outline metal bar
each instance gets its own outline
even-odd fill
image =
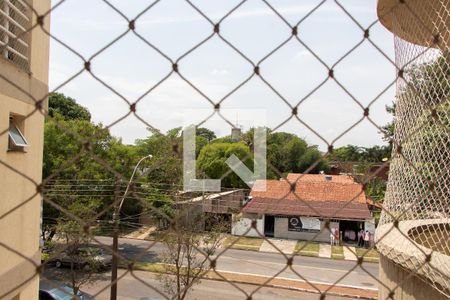
[[[25,14],[24,12],[23,12],[13,4],[9,1],[11,0],[5,0],[5,3],[17,13],[23,18],[27,21],[29,22],[30,20]],[[27,6],[24,7],[27,8]]]
[[[15,39],[19,42],[24,46],[28,48],[29,47],[28,43],[27,43],[23,40],[19,38],[12,32],[8,30],[4,27],[1,24],[0,26],[0,31],[3,31],[4,32],[11,37]]]
[[[27,4],[26,1],[20,0],[14,0],[19,3],[24,7],[27,9],[30,7],[30,4]],[[5,0],[8,1],[12,1],[10,0]]]
[[[4,10],[8,15],[9,13],[9,6],[5,5],[7,4],[5,3],[4,2],[3,7],[0,7],[0,11]],[[7,31],[9,31],[9,23],[6,18],[4,21],[3,19],[4,25]],[[6,44],[10,43],[9,42],[9,37],[7,34],[2,41],[0,39],[0,42],[4,42]],[[2,52],[2,56],[6,58],[8,58],[8,50],[5,48]]]
[[[16,26],[24,32],[28,31],[24,27],[5,12],[2,10],[0,10],[0,14],[1,14],[6,18],[14,25]]]
[[[6,46],[6,49],[11,52],[25,60],[28,61],[28,57],[27,57],[16,50],[5,43],[1,41],[0,40],[0,45],[3,46],[7,45]]]

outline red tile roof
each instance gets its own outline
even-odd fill
[[[300,199],[307,201],[351,201],[355,202],[366,203],[366,197],[363,191],[361,184],[355,182],[349,183],[342,183],[330,181],[316,182],[308,181],[301,180],[292,183],[295,187],[295,192],[291,191],[291,183],[289,182],[285,180],[260,180],[256,181],[252,189],[251,194],[252,198],[270,198],[277,199],[284,198],[294,200]],[[265,191],[257,191],[263,189],[264,182],[267,185]]]
[[[291,216],[304,216],[326,218],[334,219],[363,220],[371,219],[372,217],[368,209],[366,204],[358,203],[349,203],[342,201],[338,202],[328,201],[314,202],[294,200],[285,199],[253,198],[242,210],[247,213],[252,213],[261,215],[266,214],[270,215]]]
[[[331,218],[362,219],[370,219],[371,215],[367,206],[367,200],[361,184],[355,182],[351,177],[344,175],[337,175],[333,176],[331,181],[324,180],[324,175],[309,175],[300,177],[301,174],[296,174],[292,173],[287,175],[289,181],[283,180],[259,180],[255,182],[251,192],[252,200],[243,208],[243,212],[263,214],[313,216]],[[266,184],[266,188],[264,192],[264,184]],[[289,182],[292,182],[292,188]]]

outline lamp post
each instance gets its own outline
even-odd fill
[[[112,251],[113,249],[112,262],[111,282],[110,299],[113,300],[117,300],[117,277],[118,259],[117,255],[118,251],[119,222],[119,215],[124,201],[127,195],[130,186],[138,167],[142,161],[148,158],[152,158],[151,154],[141,158],[138,162],[134,168],[133,172],[127,185],[125,191],[119,204],[120,205],[116,205],[113,214],[113,222],[114,226],[113,235],[113,240]]]

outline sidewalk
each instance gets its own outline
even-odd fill
[[[317,293],[326,291],[327,294],[332,295],[346,296],[365,299],[378,299],[378,293],[377,289],[363,289],[355,287],[340,285],[338,284],[334,286],[318,282],[300,280],[279,277],[270,279],[271,277],[241,273],[237,273],[218,271],[220,272],[208,272],[205,277],[209,279],[220,280],[226,279],[228,281],[239,283],[243,283],[259,285],[263,285],[271,287],[290,289]]]
[[[285,239],[267,238],[265,239],[240,236],[236,236],[228,235],[222,243],[223,247],[227,248],[250,251],[255,251],[273,253],[279,253],[281,252],[287,255],[291,255],[295,253],[297,255],[318,257],[332,259],[356,261],[358,256],[364,256],[364,261],[371,262],[378,262],[378,253],[374,249],[369,250],[348,245],[340,246],[332,246],[327,243],[319,243],[302,241]],[[141,240],[148,239],[150,234],[156,229],[152,227],[143,227],[127,235],[123,236],[124,238],[141,239]]]
[[[300,279],[294,279],[282,277],[278,277],[274,278],[269,276],[259,275],[245,273],[222,271],[208,271],[201,277],[204,279],[256,285],[257,286],[263,285],[267,287],[279,288],[314,293],[318,294],[324,292],[328,295],[335,295],[354,298],[365,299],[377,299],[378,294],[378,290],[373,288],[363,288],[352,286],[336,284],[337,285],[331,285],[327,283],[314,281],[307,281]],[[155,274],[159,274],[163,271],[157,266],[160,264],[154,263],[147,266],[135,265],[135,270],[140,270],[150,272]]]
[[[261,246],[258,251],[265,252],[280,253],[280,251],[285,254],[293,254],[295,250],[295,247],[298,241],[292,240],[272,239],[268,239],[263,241]],[[272,244],[276,246],[276,248],[272,246]]]
[[[364,256],[364,260],[371,262],[378,262],[378,253],[374,250],[367,251],[366,249],[349,245],[339,246],[332,246],[327,243],[318,243],[301,241],[284,239],[266,238],[268,239],[232,236],[228,236],[225,240],[238,240],[238,243],[234,244],[225,242],[224,245],[230,245],[230,248],[234,249],[275,253],[294,254],[298,255],[318,257],[332,259],[357,261],[357,256]]]
[[[319,253],[319,257],[327,258],[331,258],[331,245],[327,244],[320,244]]]
[[[150,227],[144,226],[140,228],[139,229],[122,236],[122,238],[126,238],[143,240],[147,238],[152,232],[156,230],[156,228],[154,227]]]
[[[357,256],[355,255],[356,251],[356,248],[352,246],[347,246],[349,247],[343,247],[343,249],[345,260],[351,260],[355,261],[357,260]]]

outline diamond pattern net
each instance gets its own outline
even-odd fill
[[[252,59],[234,42],[223,34],[226,23],[247,1],[243,0],[236,4],[216,22],[193,1],[186,0],[186,4],[209,26],[210,34],[177,57],[171,57],[158,45],[140,33],[139,28],[142,16],[154,10],[164,0],[152,2],[134,16],[127,15],[107,0],[100,0],[126,24],[121,32],[108,43],[96,45],[99,50],[89,57],[82,55],[79,47],[65,43],[65,38],[47,30],[51,13],[70,0],[55,1],[49,11],[37,11],[26,1],[0,0],[0,9],[12,2],[32,16],[25,29],[12,36],[0,31],[0,53],[8,53],[23,46],[20,40],[25,41],[36,31],[41,30],[56,44],[65,49],[81,62],[78,70],[43,97],[37,97],[23,90],[19,84],[0,74],[2,80],[28,97],[35,107],[24,119],[39,115],[46,116],[48,122],[67,133],[83,147],[50,175],[37,182],[24,171],[0,158],[1,170],[11,172],[25,184],[34,186],[35,192],[24,197],[12,207],[0,210],[0,219],[12,218],[31,202],[43,200],[44,209],[52,209],[69,224],[74,224],[80,237],[103,247],[119,259],[121,271],[116,280],[99,289],[94,296],[104,295],[112,287],[128,276],[165,299],[183,299],[200,279],[213,278],[229,284],[229,288],[240,292],[242,299],[257,298],[261,289],[281,285],[285,272],[291,272],[297,281],[303,284],[302,288],[317,294],[320,299],[332,298],[356,270],[368,276],[381,288],[388,289],[388,298],[395,298],[396,292],[412,275],[421,278],[446,296],[450,296],[449,238],[450,151],[449,126],[450,119],[448,30],[449,0],[434,1],[431,6],[425,1],[392,1],[392,5],[380,18],[391,18],[391,30],[395,35],[395,61],[383,51],[372,36],[373,27],[381,22],[377,19],[366,26],[353,17],[351,8],[343,1],[318,1],[304,16],[294,21],[288,20],[272,1],[263,0],[259,2],[270,10],[286,30],[284,39],[259,60]],[[272,246],[285,261],[281,268],[269,276],[258,277],[251,288],[243,288],[235,278],[217,268],[230,249],[241,241],[242,237],[237,237],[232,243],[222,245],[212,256],[207,250],[207,246],[194,242],[187,245],[202,263],[194,280],[188,281],[181,290],[169,293],[159,285],[145,279],[139,271],[144,260],[166,239],[171,238],[171,232],[162,233],[130,256],[113,249],[111,243],[90,230],[101,220],[110,231],[114,225],[109,221],[123,199],[148,206],[146,199],[156,187],[149,184],[137,184],[143,175],[136,175],[130,190],[131,179],[93,150],[98,144],[99,136],[83,137],[58,119],[48,116],[45,104],[50,92],[57,92],[82,75],[90,75],[89,80],[100,84],[119,98],[128,109],[104,128],[108,130],[130,117],[135,117],[140,123],[159,133],[158,125],[143,117],[138,104],[171,78],[177,78],[189,86],[210,108],[211,114],[195,125],[200,126],[216,114],[232,127],[236,126],[221,112],[222,108],[232,96],[255,79],[273,93],[272,107],[285,107],[289,112],[284,119],[268,130],[275,132],[288,122],[300,124],[326,145],[327,150],[306,169],[305,175],[332,155],[336,142],[366,120],[382,133],[383,129],[371,115],[371,108],[390,87],[396,84],[397,90],[392,159],[378,166],[372,176],[361,181],[364,189],[371,179],[390,165],[389,181],[374,244],[362,254],[344,244],[345,249],[358,256],[354,264],[326,285],[317,282],[295,264],[298,253],[324,233],[329,234],[333,217],[316,233],[293,253],[285,253],[257,227],[258,219],[254,219],[246,232],[255,231],[258,237]],[[120,93],[118,87],[100,78],[95,71],[96,58],[104,56],[106,51],[130,34],[142,41],[148,50],[155,51],[168,66],[168,72],[136,98],[127,97]],[[221,98],[210,97],[183,69],[185,59],[196,54],[202,46],[210,43],[217,38],[248,66],[250,74]],[[323,80],[293,104],[271,81],[264,73],[264,62],[268,61],[289,42],[293,42],[305,48],[308,55],[324,68]],[[316,11],[330,2],[334,4],[343,15],[360,32],[360,40],[334,61],[328,64],[316,50],[309,46],[301,34],[302,27]],[[352,56],[363,45],[368,45],[394,68],[397,76],[366,104],[343,83],[336,69],[347,58]],[[358,110],[358,117],[334,139],[327,139],[324,133],[310,125],[300,113],[312,96],[328,82],[334,82],[343,94],[349,97]],[[410,271],[410,277],[392,287],[375,276],[365,259],[371,250],[377,249],[384,256]],[[88,155],[93,164],[110,172],[112,178],[99,180],[62,180],[57,177]],[[0,298],[12,296],[31,280],[52,268],[50,261],[37,262],[1,239],[1,252],[12,253],[22,258],[34,272],[30,272],[28,279],[10,287]],[[84,198],[99,198],[106,204],[93,216],[85,219],[74,213],[73,208],[64,206],[58,199]],[[180,224],[189,219],[189,212],[182,211],[172,216],[155,204],[145,209],[161,223],[179,232],[186,229]],[[181,202],[188,200],[173,190],[174,184],[155,186],[161,190],[172,190],[170,196]],[[136,229],[143,225],[130,221],[134,216],[119,216],[120,222]],[[308,207],[309,203],[297,195],[294,188],[301,176],[287,183],[291,185],[291,194]],[[348,196],[348,201],[333,212],[335,216],[358,198],[359,194]],[[268,161],[268,168],[281,178],[287,177],[274,166],[274,162]],[[57,257],[74,245],[64,245],[50,255]],[[0,128],[0,139],[8,138],[9,128]],[[173,276],[173,269],[166,268],[164,276]],[[205,195],[202,203],[211,204]],[[2,15],[0,21],[6,24],[6,17]],[[280,194],[280,201],[288,197]],[[231,171],[221,176],[226,177]]]

